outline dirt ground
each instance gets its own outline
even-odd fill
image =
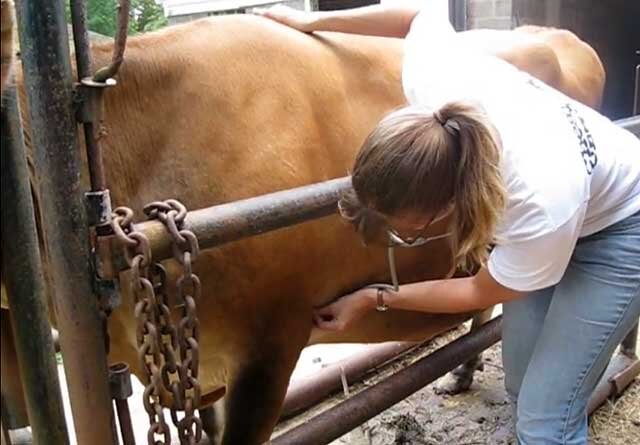
[[[470,390],[466,394],[452,396],[435,394],[434,389],[439,382],[435,382],[372,419],[365,425],[335,441],[332,445],[435,445],[447,444],[464,445],[486,444],[505,445],[515,443],[511,426],[511,412],[503,386],[503,374],[499,343],[487,351],[484,356],[484,371],[476,373],[476,378]],[[636,379],[619,399],[605,403],[590,419],[590,445],[625,445],[640,444],[640,380]]]

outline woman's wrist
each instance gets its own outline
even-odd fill
[[[377,289],[373,288],[365,288],[359,291],[362,293],[362,298],[364,307],[368,310],[372,310],[377,308],[378,304]]]

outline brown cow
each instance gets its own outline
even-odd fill
[[[259,17],[235,16],[198,21],[130,39],[117,87],[106,92],[103,143],[109,184],[114,204],[131,206],[139,216],[144,203],[173,196],[194,209],[330,179],[346,174],[363,139],[384,113],[403,104],[400,76],[402,42],[398,40],[336,34],[305,35]],[[268,439],[276,422],[290,376],[302,348],[311,342],[423,340],[459,323],[466,317],[396,311],[372,314],[347,333],[319,333],[310,340],[312,308],[360,286],[389,279],[383,249],[363,247],[353,230],[335,216],[202,252],[195,267],[204,287],[199,309],[201,331],[200,378],[206,405],[225,394],[224,444],[258,444]],[[535,74],[588,104],[599,104],[603,80],[585,95],[583,86],[601,66],[593,51],[568,33],[558,41],[555,31],[536,33],[522,31],[468,35],[472,38],[488,37],[498,54],[525,69],[535,70],[542,61],[546,69]],[[397,252],[401,280],[408,281],[442,277],[450,268],[450,253],[446,241],[438,241],[424,247]],[[132,303],[124,285],[123,305],[110,317],[111,359],[130,363],[139,376]],[[112,46],[103,43],[92,48],[96,66],[107,64]],[[446,230],[446,221],[433,228],[432,235]],[[167,263],[170,274],[175,278],[175,263]],[[588,56],[576,67],[573,57]]]

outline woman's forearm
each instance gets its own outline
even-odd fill
[[[412,21],[418,12],[418,8],[380,5],[374,5],[354,9],[334,11],[319,11],[313,13],[310,25],[310,31],[329,31],[379,36],[404,38],[408,32]]]
[[[419,282],[401,286],[398,293],[389,292],[384,294],[384,301],[390,308],[435,313],[455,313],[466,312],[484,309],[500,303],[518,298],[522,293],[502,286],[492,279],[486,269],[482,269],[477,275],[470,277]],[[372,294],[371,301],[375,298]]]

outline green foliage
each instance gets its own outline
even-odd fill
[[[116,22],[117,0],[87,0],[88,27],[90,31],[93,31],[108,36],[115,36]]]
[[[162,6],[157,4],[155,0],[132,0],[132,8],[134,16],[132,22],[133,32],[138,33],[152,31],[167,25],[167,21]]]
[[[129,26],[129,34],[136,34],[155,30],[167,25],[167,21],[162,6],[154,0],[131,0],[131,10]],[[116,30],[118,0],[86,0],[87,4],[88,26],[89,30],[103,35],[113,37]],[[68,2],[66,5],[67,17],[70,18]]]

